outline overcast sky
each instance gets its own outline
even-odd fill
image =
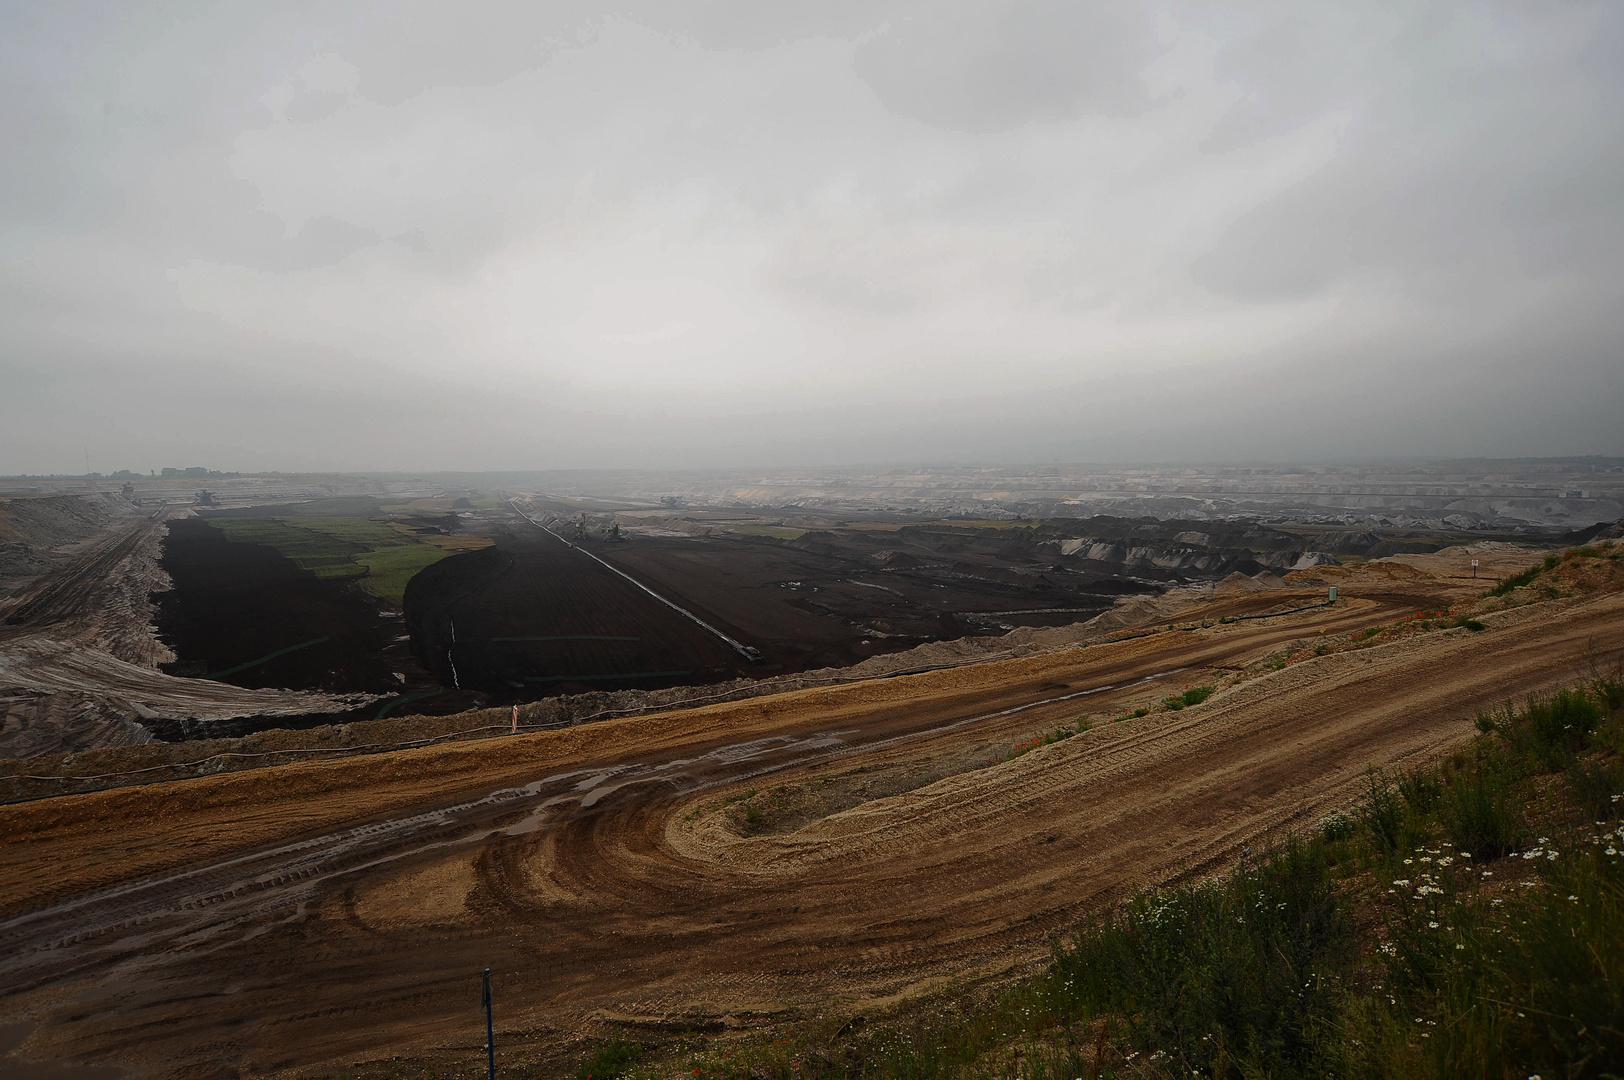
[[[460,469],[915,462],[1123,461],[1624,453],[1624,4],[1602,2],[1316,3],[854,2],[322,3],[6,3],[0,17],[0,472],[83,471],[195,465],[224,469]]]

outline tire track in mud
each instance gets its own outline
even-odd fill
[[[331,884],[405,858],[479,842],[494,836],[520,837],[537,830],[551,811],[571,803],[588,812],[604,797],[637,785],[651,784],[681,796],[855,753],[891,748],[909,740],[932,737],[967,725],[1113,689],[1105,685],[882,739],[873,744],[846,741],[861,731],[818,732],[806,737],[774,736],[724,745],[695,757],[566,771],[518,788],[502,788],[473,800],[437,810],[362,826],[87,895],[0,922],[0,986],[17,991],[77,969],[161,944],[161,936],[192,942],[303,903]],[[55,954],[80,945],[66,968],[59,962],[30,962],[43,954]],[[521,819],[500,829],[492,826],[523,811]],[[173,924],[166,929],[151,925],[164,919]]]
[[[433,754],[411,758],[422,777],[389,782],[423,794],[394,811],[370,809],[385,792],[267,797],[261,817],[287,813],[283,842],[261,840],[271,825],[244,826],[243,851],[152,874],[107,867],[102,888],[77,888],[0,922],[0,1003],[40,1011],[49,1042],[65,1056],[141,1058],[156,1074],[310,1064],[456,1041],[466,1004],[455,980],[488,962],[499,973],[510,1030],[590,1026],[607,1018],[650,1024],[717,1022],[724,1015],[764,1015],[832,995],[883,998],[929,981],[1007,971],[1040,956],[1047,935],[1139,884],[1218,869],[1265,834],[1346,800],[1370,761],[1381,765],[1433,752],[1464,736],[1472,707],[1557,680],[1588,636],[1624,647],[1624,606],[1617,597],[1492,618],[1489,634],[1456,631],[1356,653],[1333,654],[1248,682],[1193,709],[1105,727],[1009,761],[864,804],[784,836],[736,837],[701,810],[719,792],[765,781],[794,782],[863,764],[948,754],[966,741],[1033,730],[1094,701],[1103,707],[1144,694],[1145,680],[1252,659],[1323,626],[1350,630],[1415,607],[1412,596],[1306,617],[1180,634],[875,687],[801,693],[727,706],[725,730],[674,714],[671,729],[606,725],[596,752],[549,761],[514,741],[511,760],[460,799],[432,781]],[[423,914],[447,888],[453,917]],[[320,828],[321,815],[347,815],[367,824]],[[399,922],[381,920],[378,896],[399,904]],[[73,999],[106,988],[93,1010]],[[5,863],[10,895],[22,863]]]

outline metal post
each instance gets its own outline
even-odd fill
[[[490,976],[490,969],[483,969],[483,1005],[486,1013],[487,1025],[487,1040],[488,1074],[489,1080],[495,1080],[494,1055],[494,1038],[492,1008],[492,994]]]

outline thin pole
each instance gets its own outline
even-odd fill
[[[483,971],[483,1003],[486,1014],[487,1024],[487,1040],[488,1074],[489,1080],[495,1080],[494,1055],[494,1040],[492,1006],[491,974],[490,969],[486,967]]]

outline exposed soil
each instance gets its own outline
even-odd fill
[[[1001,635],[930,642],[904,651],[879,654],[852,666],[773,674],[763,679],[733,679],[718,685],[684,685],[658,689],[597,690],[544,698],[518,706],[521,730],[555,728],[686,706],[749,699],[797,690],[1028,656],[1154,632],[1161,625],[1184,625],[1184,615],[1196,610],[1204,620],[1254,619],[1304,606],[1305,596],[1270,574],[1251,579],[1237,574],[1212,588],[1174,590],[1156,597],[1132,597],[1090,622],[1055,628],[1021,628]],[[300,717],[281,724],[276,716],[242,720],[222,720],[185,726],[186,742],[97,749],[84,753],[39,756],[25,762],[0,762],[4,802],[264,767],[299,758],[402,749],[450,739],[487,738],[510,732],[511,715],[507,707],[429,716],[405,714],[418,703],[396,697],[385,704],[377,718],[308,727]],[[228,685],[197,680],[174,680],[185,688]],[[1404,593],[1395,603],[1422,602],[1419,594]]]
[[[723,529],[693,534],[646,527],[618,543],[577,514],[575,541],[760,654],[753,661],[510,510],[459,511],[452,499],[390,512],[422,534],[493,537],[496,550],[454,556],[412,581],[404,619],[346,582],[315,577],[270,548],[226,539],[201,519],[177,523],[165,545],[164,567],[174,586],[163,596],[158,626],[178,657],[163,669],[171,674],[221,679],[238,685],[388,695],[372,712],[318,713],[274,725],[308,728],[407,707],[433,713],[591,691],[651,690],[846,666],[927,643],[1025,627],[1072,626],[1106,611],[1125,594],[1152,597],[1170,584],[1292,564],[1303,557],[1301,537],[1276,529],[1208,524],[1199,536],[1174,524],[1101,518],[1088,523],[1096,538],[1066,538],[1064,522],[994,528],[854,522],[789,538]],[[161,719],[146,729],[166,739],[243,735],[270,725],[270,719],[241,717],[201,729]],[[381,504],[368,497],[222,511],[231,514],[373,513]]]
[[[495,970],[499,1047],[567,1047],[583,1034],[756,1023],[793,1006],[870,1008],[950,981],[1002,975],[1042,961],[1050,934],[1139,886],[1228,868],[1241,848],[1350,802],[1370,767],[1414,762],[1465,741],[1475,709],[1578,678],[1586,649],[1624,650],[1624,595],[1608,588],[1548,600],[1532,589],[1513,606],[1480,614],[1485,630],[1444,629],[1314,657],[1310,645],[1480,593],[1458,552],[1338,571],[1342,599],[1333,607],[1216,625],[1189,606],[1190,628],[989,664],[357,760],[306,764],[0,807],[0,985],[5,1009],[41,1020],[26,1049],[37,1057],[117,1063],[138,1075],[228,1076],[316,1068],[379,1076],[474,1065],[479,1051],[478,969]],[[1204,704],[1113,724],[1101,721],[1197,681],[1224,687]],[[1097,722],[1089,732],[983,768],[975,759],[1082,716]],[[775,798],[802,808],[759,830],[737,808]],[[1287,585],[1278,600],[1305,606],[1324,592]]]
[[[26,758],[142,744],[157,734],[172,738],[200,733],[227,734],[310,721],[301,718],[346,714],[372,699],[368,696],[245,689],[223,681],[177,678],[158,670],[175,656],[153,632],[150,593],[170,583],[160,564],[160,549],[172,511],[162,506],[79,543],[73,557],[14,596],[0,634],[0,756]]]
[[[367,595],[349,581],[322,580],[269,546],[231,539],[204,519],[191,518],[171,523],[161,564],[173,586],[158,596],[157,630],[179,659],[163,666],[165,673],[252,688],[271,688],[374,695],[384,701],[338,712],[315,712],[299,717],[241,716],[202,727],[154,720],[146,725],[167,740],[238,735],[268,727],[306,727],[371,717],[394,702],[410,699],[417,712],[452,712],[481,703],[470,694],[444,693],[438,681],[415,662],[401,614]]]
[[[16,608],[6,599],[47,572],[63,567],[120,522],[141,514],[129,500],[111,493],[93,493],[0,497],[0,616],[10,616]]]
[[[399,684],[382,654],[390,635],[375,606],[358,593],[322,581],[269,546],[231,540],[203,519],[173,521],[164,545],[163,567],[172,582],[171,590],[158,596],[158,633],[182,659],[164,666],[169,674],[214,678],[240,686],[384,692]]]
[[[521,699],[552,693],[632,687],[648,689],[685,684],[702,684],[732,677],[749,668],[743,658],[713,636],[615,574],[541,530],[522,522],[519,527],[497,529],[495,547],[449,557],[419,573],[407,587],[405,608],[418,660],[443,684],[494,692]]]
[[[570,514],[571,507],[539,496],[523,504],[555,530],[763,653],[762,671],[792,671],[848,665],[920,644],[1020,626],[1055,626],[1082,622],[1107,609],[1121,595],[1156,592],[1178,574],[1157,570],[1153,581],[1122,574],[1120,566],[1088,568],[1059,559],[1058,534],[1051,529],[915,525],[860,520],[814,530],[759,528],[748,515]],[[622,531],[617,518],[633,523]]]

